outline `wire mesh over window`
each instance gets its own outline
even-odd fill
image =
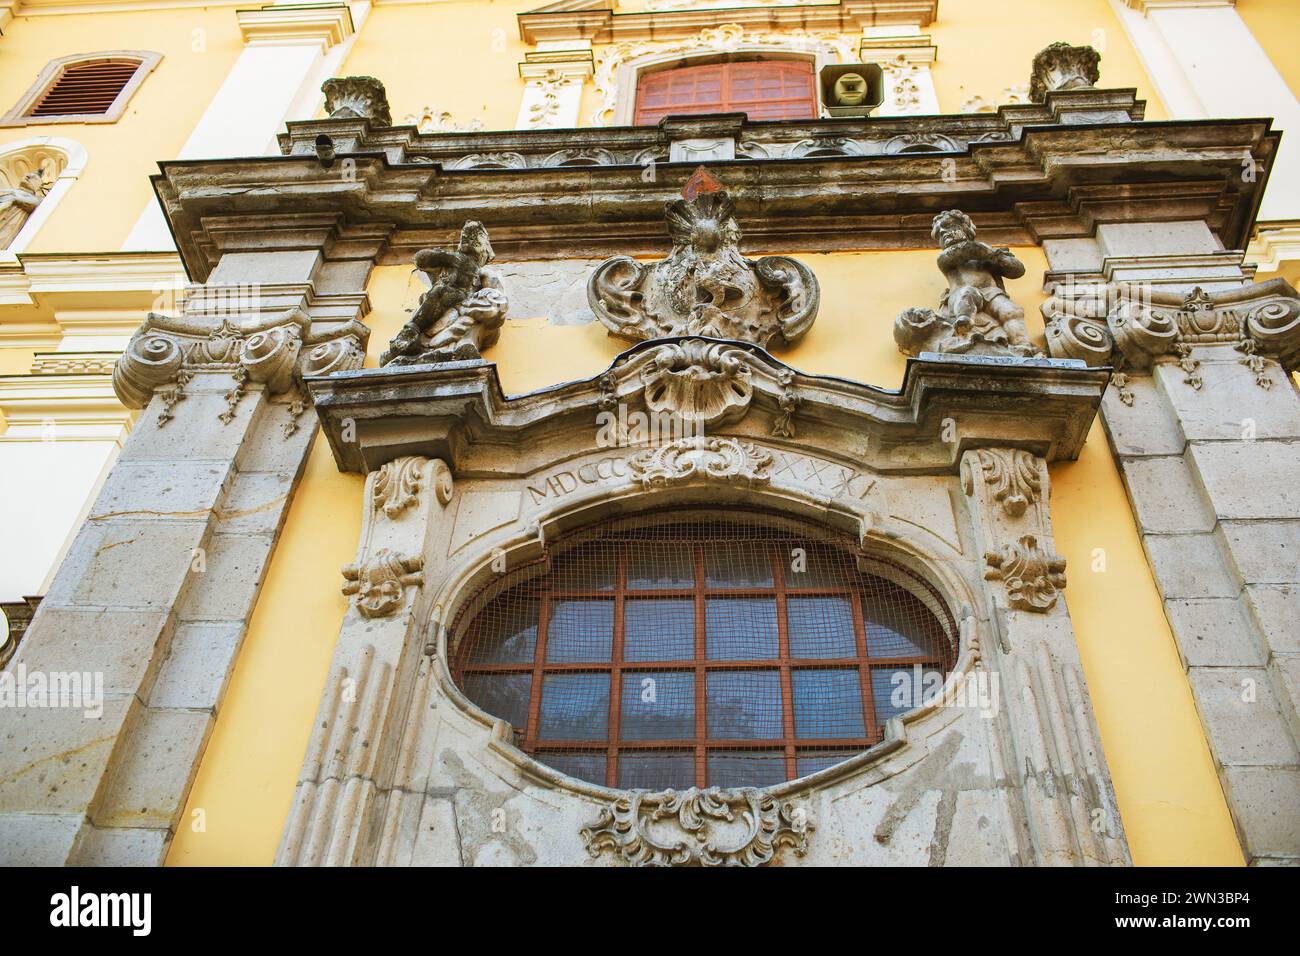
[[[956,631],[951,615],[932,587],[899,565],[862,555],[850,540],[835,531],[739,510],[721,517],[674,511],[605,523],[557,541],[546,557],[503,575],[470,599],[450,632],[454,678],[472,702],[513,725],[517,746],[544,763],[579,779],[624,789],[769,786],[827,768],[880,741],[886,720],[916,708],[920,689],[951,669],[956,655]]]

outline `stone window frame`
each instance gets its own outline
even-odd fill
[[[0,167],[12,165],[14,154],[30,153],[37,157],[53,153],[62,157],[62,163],[45,197],[33,211],[8,247],[0,251],[0,260],[9,259],[26,250],[44,224],[83,172],[89,157],[87,149],[77,141],[63,137],[39,136],[0,145]]]
[[[109,50],[74,54],[53,59],[41,70],[35,81],[11,109],[0,118],[0,127],[11,127],[65,123],[113,123],[120,119],[130,101],[148,76],[163,58],[163,54],[145,50]],[[30,116],[26,115],[60,78],[68,67],[100,59],[114,59],[135,60],[138,64],[135,71],[108,109],[102,113],[67,114],[48,116]]]
[[[429,599],[433,615],[415,626],[423,636],[415,642],[433,653],[436,696],[491,733],[486,752],[516,766],[528,776],[557,791],[606,801],[627,791],[575,778],[541,761],[517,747],[504,722],[468,698],[456,682],[452,664],[456,651],[449,645],[449,627],[494,577],[502,559],[508,568],[541,556],[543,541],[550,542],[588,526],[615,519],[717,506],[719,485],[707,484],[679,490],[642,489],[625,496],[598,495],[592,500],[567,502],[541,513],[521,529],[520,523],[483,533],[456,547]],[[952,690],[967,681],[979,662],[981,642],[993,639],[982,631],[989,626],[966,612],[979,604],[978,583],[955,555],[934,550],[903,533],[903,523],[877,517],[878,533],[862,538],[860,547],[868,564],[898,567],[930,585],[957,625],[955,658],[937,698],[887,721],[881,741],[823,770],[758,789],[777,797],[808,792],[853,778],[869,770],[883,778],[905,770],[917,756],[901,756],[915,745],[924,750],[930,737],[960,717],[962,709],[946,706]],[[726,503],[738,508],[849,533],[859,533],[867,515],[837,504],[832,506],[789,489],[754,487],[735,490]]]

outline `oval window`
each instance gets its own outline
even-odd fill
[[[513,725],[516,745],[539,761],[582,780],[622,789],[769,786],[825,769],[881,741],[886,720],[917,708],[956,661],[956,627],[934,588],[899,565],[862,555],[847,535],[783,518],[736,511],[726,518],[678,512],[613,521],[569,535],[551,545],[550,556],[514,570],[482,589],[459,613],[450,635],[454,678],[471,701]]]

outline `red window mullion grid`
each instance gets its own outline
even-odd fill
[[[869,658],[861,596],[857,589],[833,587],[790,588],[779,548],[770,548],[773,587],[707,588],[703,544],[692,544],[694,579],[692,588],[628,589],[626,545],[617,552],[615,586],[611,590],[557,590],[545,582],[537,594],[539,613],[534,662],[514,664],[474,664],[459,668],[461,674],[532,673],[527,722],[520,748],[531,754],[562,751],[605,752],[606,758],[605,784],[617,788],[620,756],[628,752],[685,750],[693,752],[695,784],[708,785],[707,761],[710,749],[782,750],[787,780],[797,777],[798,750],[866,749],[879,741],[883,731],[876,718],[871,675],[874,668],[943,667],[943,662],[929,655],[886,658]],[[707,674],[727,670],[777,670],[781,678],[782,738],[710,738],[707,719]],[[652,739],[622,740],[622,680],[630,672],[692,672],[694,676],[695,739]],[[855,669],[859,674],[865,736],[848,738],[799,738],[795,733],[793,671],[800,669]],[[566,672],[608,673],[609,677],[609,713],[606,740],[540,739],[541,700],[545,675]],[[707,657],[706,598],[773,596],[776,603],[779,647],[776,659],[712,660]],[[693,596],[695,633],[694,660],[624,661],[624,612],[627,597],[686,599]],[[800,597],[841,595],[850,599],[857,656],[853,658],[794,658],[790,646],[788,607],[790,593]],[[548,630],[555,601],[563,599],[611,600],[615,608],[610,662],[546,662]]]

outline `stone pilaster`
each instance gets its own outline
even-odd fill
[[[364,292],[314,294],[336,271],[315,251],[228,255],[177,317],[150,314],[119,360],[113,379],[122,402],[144,410],[55,578],[8,671],[17,682],[75,674],[91,692],[56,707],[0,707],[0,860],[12,864],[158,864],[176,828],[315,430],[301,375],[360,366],[367,329],[355,319],[364,305]]]
[[[1252,285],[1239,267],[1240,255],[1218,251],[1201,223],[1103,227],[1097,252],[1103,268],[1089,271],[1076,258],[1044,308],[1052,354],[1115,366],[1118,374],[1103,401],[1102,417],[1122,473],[1143,541],[1247,858],[1252,863],[1300,863],[1300,827],[1290,809],[1300,803],[1300,649],[1294,625],[1300,604],[1300,500],[1294,477],[1300,473],[1300,394],[1291,375],[1300,354],[1300,296],[1282,280]],[[1047,244],[1055,266],[1068,260]]]
[[[1014,750],[1005,763],[1020,791],[1033,857],[1021,862],[1033,865],[1112,865],[1130,862],[1064,598],[1066,561],[1055,552],[1048,504],[1049,476],[1044,459],[1018,448],[1001,447],[966,451],[961,460],[962,484],[983,562],[988,604],[994,611],[995,640],[980,648],[981,658],[1000,681],[1004,706],[999,716]]]

